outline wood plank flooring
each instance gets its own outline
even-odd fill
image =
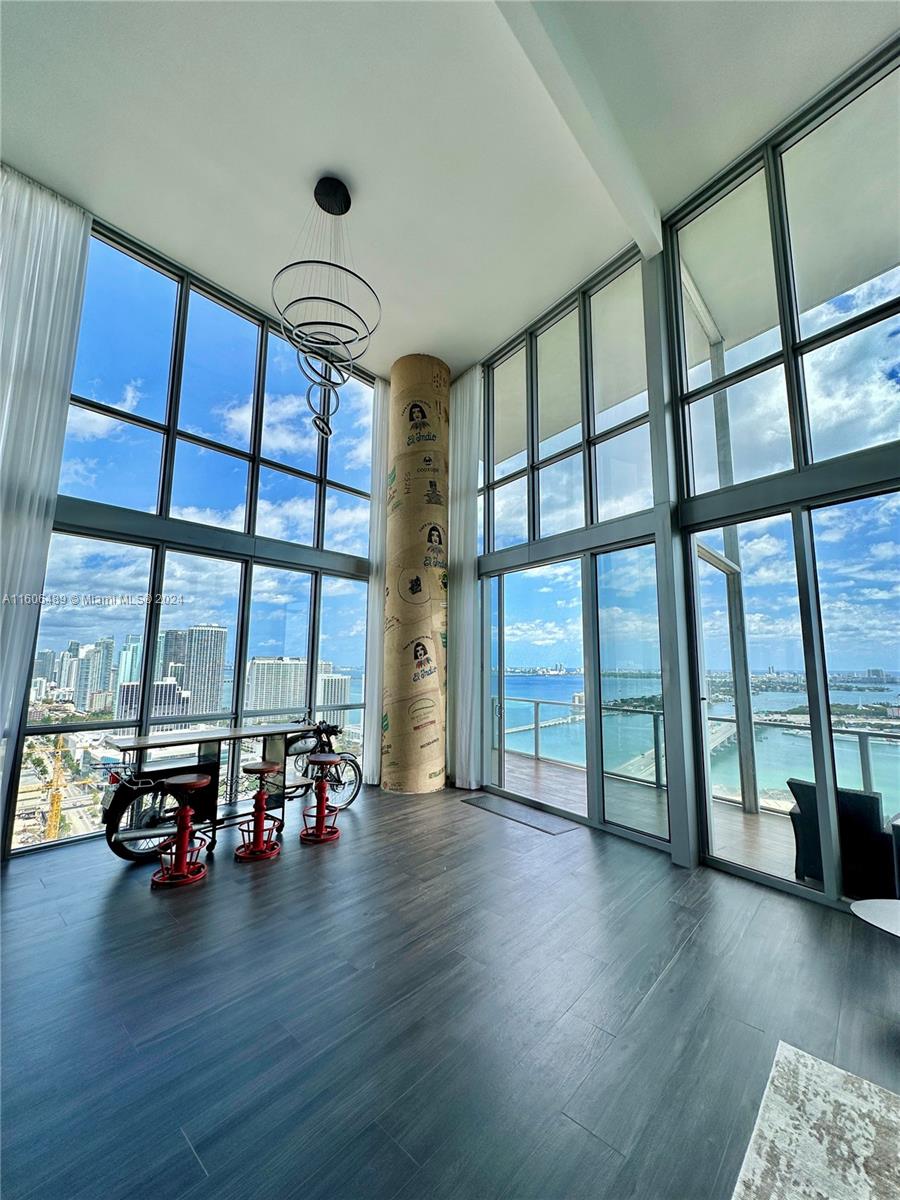
[[[757,814],[746,814],[740,806],[716,799],[712,805],[712,852],[718,857],[782,878],[794,880],[795,843],[789,817],[785,814],[762,811]],[[569,765],[534,758],[515,752],[505,754],[505,788],[527,798],[537,799],[574,813],[587,815],[586,771]],[[606,821],[664,838],[668,836],[666,791],[662,789],[612,776],[604,775]]]
[[[22,857],[3,869],[2,1194],[6,1200],[247,1200],[299,1196],[313,1200],[729,1200],[779,1038],[900,1091],[900,943],[849,916],[714,871],[674,869],[664,853],[581,827],[553,836],[460,802],[461,792],[404,798],[369,791],[343,816],[341,841],[315,849],[297,844],[298,810],[290,805],[282,857],[273,863],[236,865],[224,836],[205,884],[175,893],[150,893],[148,867],[129,868],[96,841]]]

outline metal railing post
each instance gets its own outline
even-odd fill
[[[540,756],[540,701],[533,701],[534,736],[533,740],[534,750],[534,756],[536,761]]]
[[[652,712],[653,730],[654,756],[654,773],[655,783],[657,787],[663,786],[661,754],[662,750],[660,719],[662,714]]]
[[[873,784],[870,744],[870,738],[868,732],[856,732],[861,770],[862,790],[866,792],[874,791]]]

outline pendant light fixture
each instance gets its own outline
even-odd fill
[[[303,240],[308,257],[291,262],[278,271],[272,282],[272,301],[280,318],[282,334],[296,350],[299,368],[308,384],[306,398],[315,429],[326,438],[332,435],[331,421],[339,406],[339,389],[350,380],[353,366],[364,355],[381,319],[381,303],[373,287],[353,269],[347,218],[351,203],[350,193],[343,181],[331,175],[319,178],[314,191],[314,203],[295,245]]]

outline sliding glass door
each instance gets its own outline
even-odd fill
[[[597,595],[602,733],[602,791],[604,820],[667,840],[669,833],[655,551],[654,545],[642,545],[597,555]]]
[[[585,684],[582,627],[581,561],[575,559],[506,574],[503,578],[502,647],[503,668],[500,707],[502,730],[502,786],[512,793],[587,817],[588,813],[585,726]]]
[[[664,840],[669,834],[655,546],[644,544],[503,573],[485,581],[485,686],[491,719],[485,742],[485,774],[489,784],[509,794],[600,824],[616,825]]]
[[[700,675],[706,783],[705,811],[710,855],[815,888],[823,887],[823,878],[807,687],[791,517],[787,513],[695,534]]]

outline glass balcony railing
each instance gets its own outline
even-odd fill
[[[505,724],[504,748],[507,752],[584,769],[586,765],[585,704],[538,698],[507,697],[504,702]],[[603,773],[660,787],[665,787],[665,751],[662,713],[654,710],[611,705],[602,707]]]
[[[757,787],[760,809],[784,814],[790,810],[794,800],[785,782],[790,778],[814,780],[814,772],[810,726],[804,723],[783,721],[767,717],[756,717],[753,721]],[[900,810],[900,734],[885,730],[833,728],[832,733],[838,786],[881,793],[884,819],[888,819]],[[713,798],[741,803],[741,792],[735,717],[716,716],[708,719],[707,730]]]

